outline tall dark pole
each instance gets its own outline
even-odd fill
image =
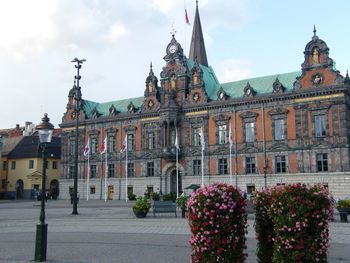
[[[74,166],[74,179],[73,200],[73,209],[72,214],[74,215],[78,215],[77,205],[78,201],[78,152],[79,130],[79,117],[81,98],[81,90],[79,85],[79,81],[81,78],[79,71],[81,67],[81,64],[87,60],[83,59],[79,60],[78,58],[74,58],[71,62],[76,63],[75,67],[77,70],[77,75],[75,76],[76,84],[74,95],[74,99],[75,103],[74,107],[75,119],[75,145]]]
[[[42,119],[42,123],[36,127],[39,133],[40,144],[42,151],[42,158],[43,162],[42,167],[42,176],[41,197],[41,201],[40,222],[37,226],[36,232],[35,255],[35,261],[46,261],[47,243],[47,229],[48,225],[45,222],[45,212],[46,190],[46,180],[47,158],[47,145],[51,142],[52,134],[54,127],[49,121],[47,114],[46,113]]]

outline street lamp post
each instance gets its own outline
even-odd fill
[[[87,60],[83,59],[79,60],[78,58],[74,58],[71,62],[76,63],[75,67],[77,70],[77,74],[75,77],[76,83],[74,95],[74,99],[75,103],[74,107],[75,125],[75,144],[74,165],[74,179],[73,200],[73,209],[72,213],[73,215],[77,215],[78,214],[77,205],[78,201],[77,197],[78,183],[78,146],[79,130],[78,125],[79,127],[79,117],[81,98],[81,89],[79,85],[79,81],[81,77],[79,73],[80,68],[82,67],[81,64]]]
[[[45,222],[45,202],[46,180],[47,158],[47,146],[51,143],[52,135],[54,127],[49,121],[48,115],[44,114],[42,121],[36,128],[39,134],[39,139],[42,152],[43,165],[42,166],[42,175],[41,198],[41,205],[40,218],[40,222],[37,226],[36,232],[35,255],[35,261],[46,261],[47,241],[47,226],[48,226]]]

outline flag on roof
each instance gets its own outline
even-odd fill
[[[189,19],[186,8],[185,9],[185,16],[186,24],[189,25],[190,25]]]

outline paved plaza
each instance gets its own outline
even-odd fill
[[[176,219],[173,214],[164,214],[154,218],[151,212],[145,219],[136,219],[131,208],[134,202],[116,201],[110,201],[106,202],[97,200],[85,201],[80,201],[78,208],[79,215],[71,216],[72,208],[68,200],[59,200],[55,201],[49,200],[46,207],[46,220],[48,224],[48,237],[47,262],[57,263],[62,262],[69,262],[73,263],[84,262],[88,263],[99,262],[136,263],[140,262],[165,263],[178,263],[189,262],[190,247],[187,241],[191,238],[187,220],[180,217],[181,212]],[[28,262],[34,258],[35,234],[36,225],[39,221],[40,202],[30,201],[0,201],[0,262]],[[330,249],[329,262],[350,262],[350,223],[339,223],[339,215],[335,215],[335,221],[331,223],[330,228],[331,245]],[[254,227],[254,215],[249,213],[248,220],[249,225],[248,232],[248,263],[256,262],[255,250],[256,246]]]

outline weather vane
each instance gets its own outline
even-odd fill
[[[171,31],[170,32],[173,37],[175,36],[176,32],[175,21],[172,25]]]

